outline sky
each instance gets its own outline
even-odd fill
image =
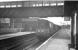
[[[0,0],[0,2],[4,2],[13,1],[31,1],[29,0]],[[49,0],[50,1],[65,1],[63,0]],[[49,1],[47,0],[41,0],[42,1]],[[36,0],[30,0],[33,1],[38,1]],[[41,1],[39,0],[37,0],[39,1]]]
[[[64,21],[64,17],[50,17],[46,18],[41,18],[47,20],[55,24],[60,26],[65,25],[71,25],[71,21]]]
[[[17,1],[26,1],[24,0],[0,0],[0,2],[6,2]]]

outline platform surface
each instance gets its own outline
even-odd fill
[[[21,36],[23,35],[35,33],[36,32],[18,32],[16,33],[12,33],[8,34],[0,35],[0,40],[1,40],[14,37]]]
[[[72,32],[68,29],[62,29],[57,32],[47,40],[37,48],[35,49],[38,50],[69,50],[68,45],[68,43],[69,45],[71,41],[70,38],[70,32]]]

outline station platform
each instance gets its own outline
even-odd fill
[[[0,35],[0,40],[3,40],[4,39],[16,37],[25,35],[34,33],[36,32],[19,32],[15,33],[12,33]]]
[[[68,45],[69,44],[71,43],[70,36],[70,30],[68,29],[62,29],[57,32],[47,40],[37,48],[35,49],[38,50],[69,50]]]

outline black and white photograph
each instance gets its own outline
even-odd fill
[[[78,48],[78,21],[77,23],[78,19],[78,1],[72,0],[0,0],[0,50],[77,50]]]

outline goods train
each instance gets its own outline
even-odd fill
[[[9,38],[7,38],[0,40],[0,50],[22,50],[24,48],[28,49],[29,48],[30,48],[34,45],[45,41],[46,40],[61,28],[61,27],[52,23],[47,20],[40,19],[36,18],[38,19],[34,18],[12,18],[14,19],[10,19],[10,23],[0,23],[0,35],[11,34],[17,33],[20,32],[34,32],[36,33],[32,33],[27,35],[17,36]]]

